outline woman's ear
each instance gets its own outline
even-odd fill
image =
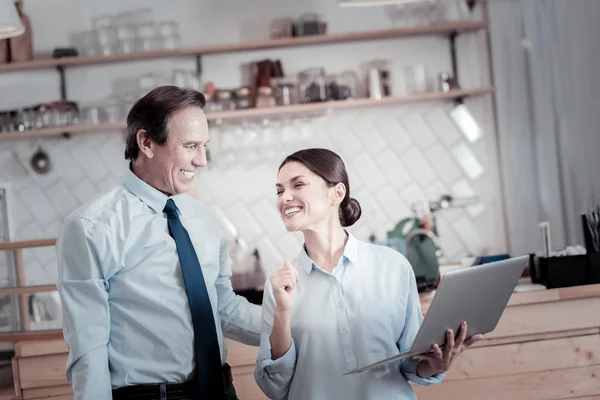
[[[334,204],[339,205],[344,199],[346,195],[346,188],[344,184],[342,183],[337,183],[333,188],[333,198]]]
[[[151,139],[146,135],[147,131],[143,129],[141,129],[137,132],[136,137],[137,142],[140,152],[142,153],[148,158],[153,158],[153,151],[152,147],[153,143]]]

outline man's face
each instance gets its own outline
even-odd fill
[[[208,124],[206,116],[202,109],[194,107],[179,111],[172,116],[167,140],[164,145],[151,144],[148,154],[148,168],[150,184],[165,194],[174,195],[189,192],[198,168],[207,166],[206,146],[209,141]]]

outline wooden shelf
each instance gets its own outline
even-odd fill
[[[20,294],[31,294],[43,292],[56,291],[57,289],[56,285],[40,285],[32,286],[14,287],[10,287],[0,288],[0,296],[4,296]]]
[[[21,341],[44,340],[63,339],[63,334],[62,329],[55,329],[51,330],[26,331],[18,332],[4,332],[0,333],[0,342],[17,342]]]
[[[388,97],[380,100],[366,99],[358,99],[342,101],[334,101],[262,108],[256,108],[207,113],[207,118],[212,121],[274,117],[285,115],[321,112],[346,109],[373,107],[383,105],[406,104],[442,100],[450,100],[473,96],[478,96],[494,93],[494,87],[487,88],[458,90],[447,92],[433,92],[423,93],[402,97]],[[71,134],[82,134],[96,132],[120,130],[127,128],[125,121],[115,123],[106,123],[94,125],[77,125],[10,133],[0,133],[0,141],[7,140],[60,136],[67,132]],[[0,251],[3,245],[0,244]]]
[[[51,239],[46,239],[32,240],[16,242],[0,242],[0,251],[7,250],[23,249],[26,248],[40,247],[55,246],[57,238],[49,238]]]
[[[494,88],[484,88],[480,89],[476,89],[456,90],[448,92],[432,92],[422,93],[401,97],[387,97],[380,100],[376,100],[368,98],[339,101],[333,101],[317,103],[311,103],[277,107],[216,112],[207,114],[209,120],[222,120],[246,118],[266,117],[290,114],[296,114],[335,110],[372,107],[383,105],[403,104],[423,102],[439,100],[448,100],[471,96],[475,96],[489,94],[494,92]]]
[[[340,43],[422,36],[449,35],[455,32],[464,32],[480,30],[488,27],[488,21],[468,21],[464,22],[451,22],[419,27],[398,28],[370,31],[308,36],[258,41],[252,41],[233,44],[214,45],[195,47],[182,48],[170,50],[162,50],[105,56],[83,57],[67,57],[56,59],[42,59],[25,62],[0,65],[0,72],[18,71],[51,68],[56,67],[70,67],[123,62],[172,57],[181,57],[197,55],[241,52],[248,51]]]

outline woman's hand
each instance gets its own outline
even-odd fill
[[[417,369],[418,375],[422,377],[429,377],[439,373],[443,373],[447,371],[452,363],[462,352],[482,338],[484,335],[478,334],[466,339],[467,329],[467,324],[465,320],[461,325],[458,336],[455,341],[454,333],[451,329],[447,331],[445,344],[443,350],[436,344],[433,347],[433,352],[426,354],[414,356],[413,359],[425,361],[418,364]]]
[[[289,261],[285,261],[284,266],[280,269],[272,273],[270,277],[270,281],[272,286],[276,302],[276,313],[287,313],[291,311],[295,302],[296,294],[296,286],[299,276],[297,272]]]

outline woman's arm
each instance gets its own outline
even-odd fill
[[[254,375],[257,383],[262,390],[271,399],[282,399],[287,395],[295,371],[296,361],[296,348],[291,333],[291,317],[295,294],[291,296],[297,280],[297,273],[290,264],[272,275],[265,285],[262,312],[262,330],[260,346]],[[286,290],[287,295],[283,293],[278,293],[277,301],[274,286],[280,288],[289,286],[289,282],[293,282],[289,291]],[[281,274],[288,277],[285,284],[274,278],[281,278]]]

